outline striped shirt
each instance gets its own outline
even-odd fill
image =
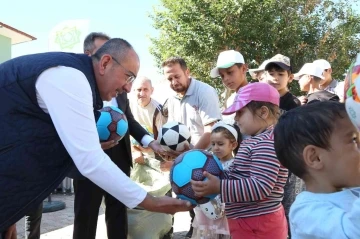
[[[225,178],[221,182],[221,200],[226,203],[226,213],[227,217],[233,219],[245,217],[257,216],[274,212],[280,209],[288,174],[288,170],[282,166],[276,156],[274,147],[273,130],[273,126],[271,126],[262,133],[243,141],[235,158],[233,164],[225,174]]]

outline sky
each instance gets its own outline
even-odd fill
[[[48,51],[48,44],[49,34],[53,27],[62,22],[68,20],[85,19],[90,21],[89,32],[98,31],[103,32],[113,37],[120,37],[126,39],[132,44],[139,55],[141,64],[139,75],[143,75],[149,77],[155,85],[159,84],[161,85],[155,88],[155,95],[161,103],[169,96],[163,94],[169,91],[165,85],[163,76],[155,66],[155,62],[149,51],[151,43],[148,37],[157,35],[157,31],[152,26],[152,21],[148,16],[152,11],[153,6],[158,6],[161,0],[109,0],[105,1],[85,0],[64,0],[58,1],[50,0],[0,0],[1,12],[0,21],[37,38],[37,40],[12,46],[12,57],[35,53]]]
[[[153,74],[157,72],[154,66],[154,60],[149,52],[150,41],[147,36],[156,36],[157,32],[152,26],[152,21],[147,15],[152,12],[152,7],[159,4],[159,0],[133,0],[129,1],[121,0],[108,0],[103,2],[91,0],[68,0],[56,1],[36,0],[31,1],[21,0],[8,1],[5,5],[1,4],[2,8],[0,21],[37,38],[37,40],[12,46],[12,57],[29,54],[48,51],[48,44],[49,34],[52,28],[62,21],[68,20],[85,19],[90,21],[89,32],[96,31],[104,32],[112,37],[120,37],[129,41],[134,47],[140,56],[141,64],[141,73],[149,73]],[[21,2],[21,7],[18,6]]]
[[[152,26],[152,21],[148,16],[152,11],[153,6],[159,6],[160,0],[109,0],[105,1],[83,0],[63,0],[59,1],[37,0],[27,1],[27,0],[0,0],[1,13],[0,21],[37,38],[37,40],[12,46],[12,57],[49,51],[49,34],[53,27],[62,22],[68,20],[84,19],[90,21],[89,28],[89,32],[99,31],[107,34],[111,37],[120,37],[125,39],[131,43],[139,55],[141,64],[139,74],[149,77],[155,84],[162,83],[164,79],[155,66],[155,62],[149,51],[151,43],[148,36],[156,36],[157,32]],[[161,88],[155,87],[155,93],[163,91],[163,83]],[[161,95],[158,100],[163,102],[167,96]],[[1,2],[6,1],[6,5]]]

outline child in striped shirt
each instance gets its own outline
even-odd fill
[[[225,211],[228,221],[231,235],[233,239],[287,239],[288,228],[282,204],[284,189],[288,174],[287,169],[282,166],[276,156],[274,146],[273,128],[277,120],[279,113],[279,94],[275,88],[265,83],[252,83],[240,89],[236,96],[233,104],[222,113],[225,114],[231,114],[236,112],[235,120],[240,128],[241,133],[253,136],[243,141],[236,156],[232,166],[225,173],[225,178],[221,180],[205,171],[204,174],[209,180],[202,182],[191,181],[193,189],[198,196],[203,196],[218,193],[220,193],[222,202],[226,203]]]

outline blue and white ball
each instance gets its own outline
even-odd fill
[[[217,195],[210,195],[203,197],[197,197],[192,189],[190,181],[192,180],[199,181],[203,181],[208,180],[203,176],[203,172],[206,171],[220,178],[223,174],[223,168],[221,163],[219,159],[214,155],[206,151],[197,149],[188,151],[182,154],[176,158],[170,172],[170,180],[172,188],[177,197],[181,199],[190,201],[193,205],[199,204],[203,204],[208,202]]]
[[[111,106],[107,106],[100,110],[101,115],[100,116],[96,124],[100,139],[100,141],[107,141],[111,140],[120,141],[125,135],[128,129],[128,123],[127,119],[125,115],[119,108]]]

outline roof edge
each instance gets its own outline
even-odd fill
[[[38,39],[26,33],[16,29],[8,25],[1,22],[0,23],[0,27],[4,27],[17,33],[27,37],[31,39],[32,40],[36,40]]]

